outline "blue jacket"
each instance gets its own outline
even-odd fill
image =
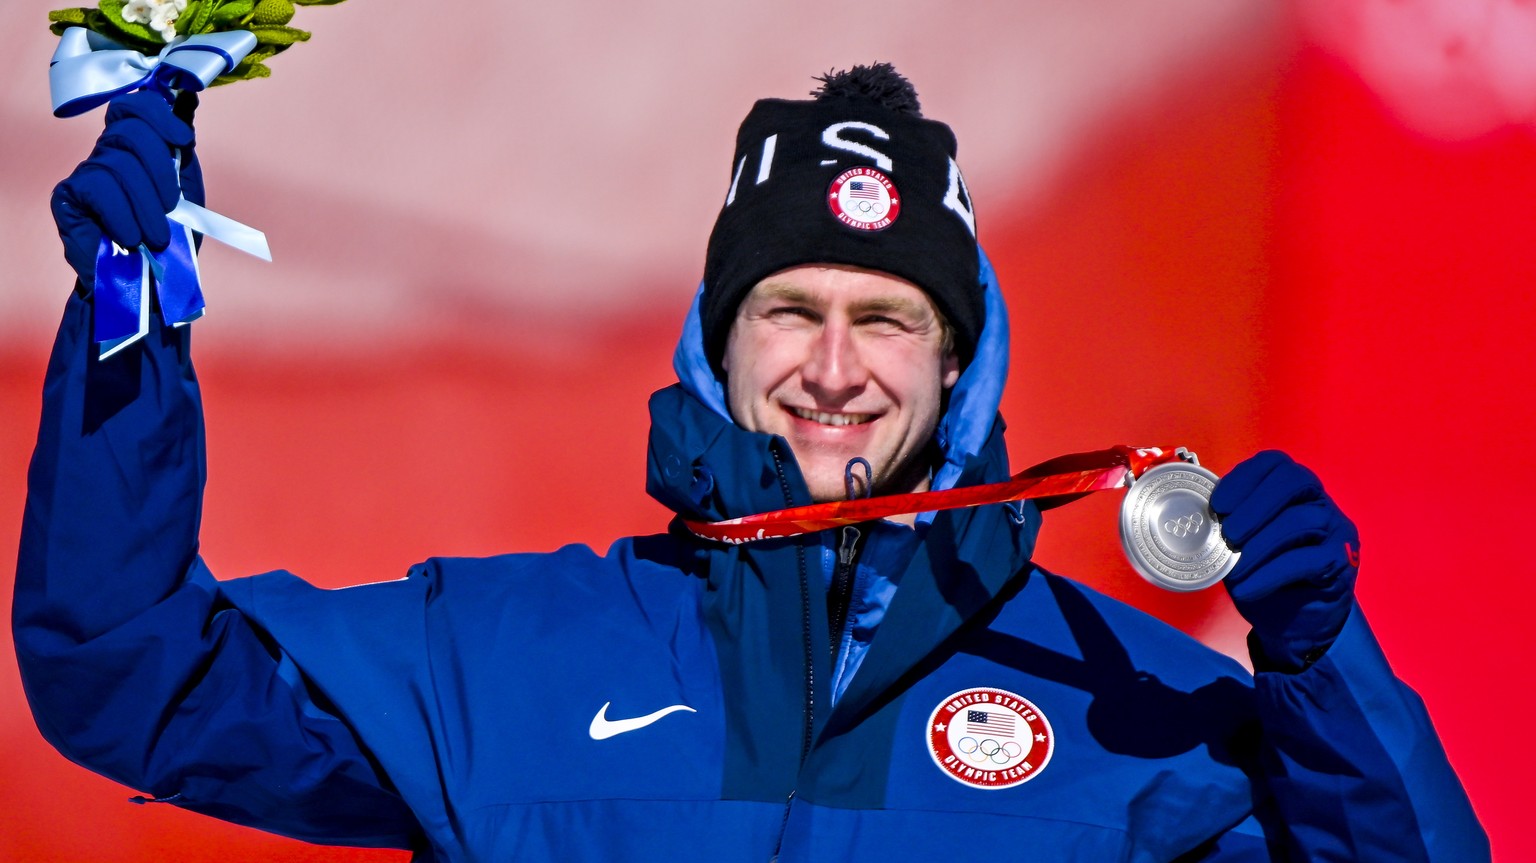
[[[399,581],[322,591],[285,572],[216,582],[197,554],[205,466],[202,418],[187,329],[161,329],[106,363],[90,359],[89,305],[72,297],[48,368],[41,432],[31,468],[14,606],[14,632],[26,690],[42,733],[69,758],[170,804],[313,842],[414,848],[420,860],[925,860],[968,852],[1002,860],[1487,860],[1487,843],[1417,697],[1393,676],[1357,608],[1327,655],[1300,674],[1246,671],[1156,620],[1030,563],[1039,512],[1001,505],[926,515],[915,528],[880,523],[849,532],[728,547],[698,541],[679,531],[618,541],[604,556],[574,545],[552,553],[425,561]],[[695,318],[678,353],[680,383],[653,396],[648,489],[677,513],[714,520],[808,502],[804,483],[783,440],[743,431],[730,421],[700,354]],[[937,486],[993,481],[1009,473],[996,408],[1006,350],[1005,312],[989,271],[989,326],[941,426]]]

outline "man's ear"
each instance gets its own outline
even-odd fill
[[[941,362],[941,385],[944,390],[950,390],[958,380],[960,371],[958,355],[951,351],[946,353]]]

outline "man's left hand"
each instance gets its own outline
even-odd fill
[[[1316,475],[1279,451],[1264,451],[1237,465],[1216,485],[1210,504],[1229,546],[1242,553],[1235,568],[1224,581],[1239,612],[1253,627],[1256,667],[1299,672],[1319,658],[1336,639],[1350,611],[1359,559],[1359,538],[1356,528],[1324,491]]]

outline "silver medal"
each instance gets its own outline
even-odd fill
[[[1195,463],[1170,462],[1150,468],[1133,481],[1121,507],[1121,538],[1126,555],[1137,572],[1153,584],[1175,591],[1197,591],[1224,578],[1235,566],[1239,554],[1227,547],[1208,504],[1218,476]]]

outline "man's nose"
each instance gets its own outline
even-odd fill
[[[862,389],[868,380],[868,370],[851,326],[846,322],[830,320],[824,324],[811,347],[810,355],[802,369],[803,383],[816,395],[828,398],[847,397]]]

